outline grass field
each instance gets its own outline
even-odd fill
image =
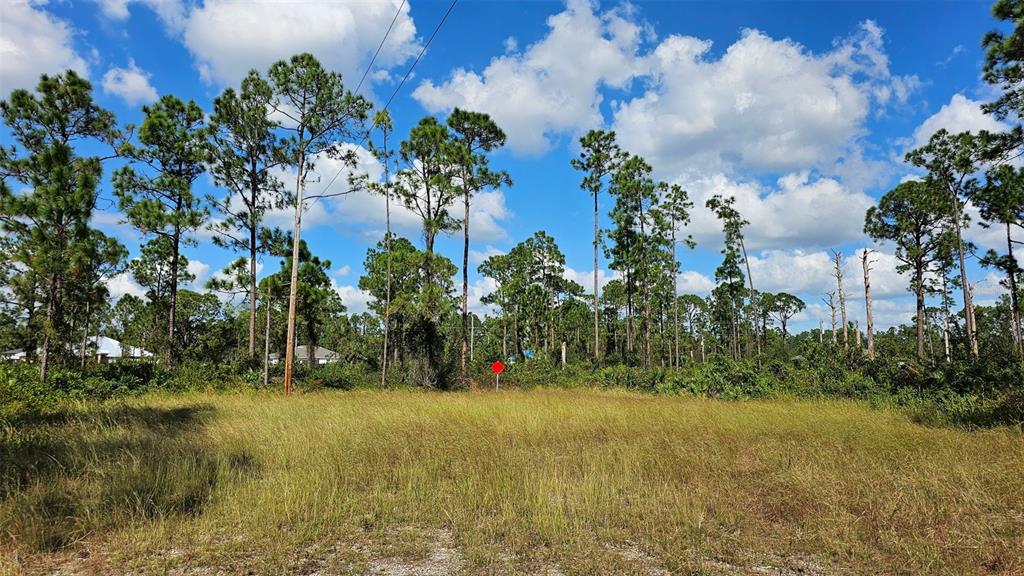
[[[897,414],[849,402],[726,402],[608,392],[511,391],[502,393],[322,392],[285,398],[268,394],[151,397],[105,405],[90,405],[6,427],[0,437],[0,538],[2,570],[13,573],[330,574],[924,574],[1024,574],[1024,435],[1014,430],[965,431],[922,427]]]

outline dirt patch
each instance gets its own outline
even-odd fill
[[[426,553],[405,554],[393,557],[382,557],[371,554],[368,549],[359,550],[368,556],[366,574],[374,576],[446,576],[459,573],[465,564],[461,551],[456,547],[453,536],[449,530],[430,530],[428,531],[418,531],[419,542],[416,548],[425,549]]]

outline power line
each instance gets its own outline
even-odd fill
[[[434,30],[399,84],[388,100],[383,109],[387,110],[394,98],[401,89],[422,57],[425,52],[456,5],[458,0],[452,0],[452,2]],[[370,127],[372,131],[373,126]]]
[[[374,54],[364,71],[360,79],[354,92],[358,93],[363,83],[366,78],[382,48],[390,34],[397,19],[406,3],[406,0],[402,0],[402,1]]]
[[[392,93],[382,109],[383,111],[387,111],[392,102],[404,85],[429,46],[432,42],[456,5],[459,0],[452,0],[448,8],[421,49],[416,58]],[[336,173],[326,185],[321,189],[321,193],[315,199],[316,202],[325,195],[324,193],[331,187],[344,170],[344,165]],[[376,124],[374,121],[362,139],[357,146],[361,147],[365,143]],[[310,207],[315,206],[315,201]]]

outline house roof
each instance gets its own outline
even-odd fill
[[[313,357],[317,360],[324,360],[337,359],[339,356],[337,352],[317,345],[314,350]],[[304,345],[300,345],[295,347],[295,360],[309,360],[308,346]],[[281,358],[281,354],[275,353],[270,355],[270,358],[276,360]]]
[[[103,336],[95,336],[89,339],[89,344],[90,348],[95,350],[95,354],[109,357],[110,358],[133,357],[151,357],[153,354],[139,347],[126,346],[117,340]]]

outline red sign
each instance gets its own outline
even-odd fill
[[[499,374],[503,372],[505,368],[505,366],[500,360],[495,362],[489,367],[495,374]]]

